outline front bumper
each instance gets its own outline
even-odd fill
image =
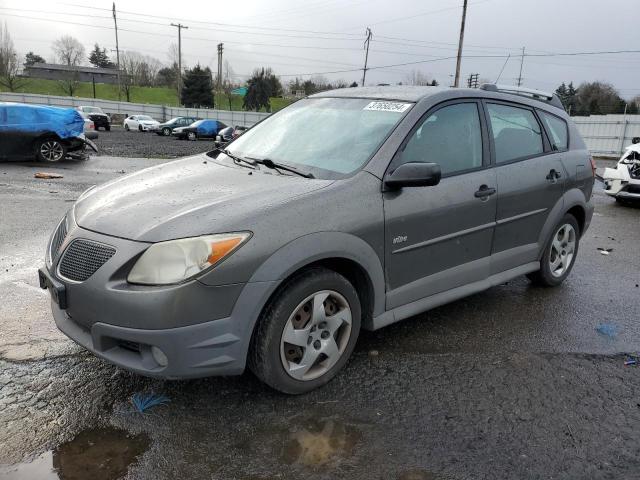
[[[42,287],[50,290],[52,294],[51,308],[55,322],[60,330],[77,343],[98,356],[116,365],[143,375],[170,379],[239,374],[244,370],[251,335],[262,306],[275,286],[275,282],[260,282],[213,286],[206,285],[196,280],[177,285],[157,287],[132,285],[126,282],[126,276],[133,262],[149,245],[90,232],[73,224],[50,268],[42,268],[39,272]],[[117,252],[85,281],[75,282],[63,278],[57,267],[67,248],[76,239],[85,239],[113,246]],[[159,362],[152,352],[152,347],[160,349],[166,358],[166,365]]]
[[[154,131],[159,127],[156,125],[149,125],[139,124],[139,125],[143,131]]]

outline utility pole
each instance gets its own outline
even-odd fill
[[[517,80],[517,85],[519,88],[522,84],[522,75],[523,65],[525,54],[525,47],[522,47],[522,51],[520,69],[519,76]]]
[[[464,34],[466,17],[467,5],[467,0],[464,0],[463,7],[463,11],[461,25],[458,50],[457,57],[456,70],[454,82],[454,87],[459,87],[459,82],[461,61],[463,45]]]
[[[224,43],[220,43],[217,45],[218,51],[218,82],[217,88],[218,92],[222,91],[222,67],[223,47]]]
[[[475,74],[470,74],[467,83],[468,88],[478,88],[479,84],[479,74],[477,73]]]
[[[188,29],[188,27],[179,23],[178,24],[172,23],[170,25],[178,28],[178,87],[178,104],[181,105],[182,80],[181,54],[181,29]]]
[[[118,92],[118,100],[121,101],[121,90],[120,59],[119,54],[118,31],[117,25],[116,8],[115,3],[114,1],[112,9],[114,21],[115,29],[116,50],[117,62],[117,70]]]
[[[362,86],[366,85],[365,84],[365,81],[367,69],[368,55],[369,51],[369,47],[370,41],[372,37],[372,33],[371,29],[367,26],[366,32],[365,49],[366,49],[364,66],[363,71]]]

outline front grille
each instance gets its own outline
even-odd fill
[[[50,246],[50,257],[52,261],[55,259],[58,252],[67,235],[67,218],[65,217],[60,223],[57,228],[52,239]]]
[[[73,241],[65,251],[59,265],[59,272],[62,277],[74,281],[82,281],[86,280],[114,255],[116,251],[114,247],[83,239],[78,239]]]

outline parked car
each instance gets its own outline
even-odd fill
[[[605,168],[603,175],[603,179],[605,186],[605,193],[610,196],[614,197],[619,203],[635,203],[640,202],[640,137],[635,137],[633,141],[632,145],[628,146],[616,166],[616,168]]]
[[[98,138],[98,132],[96,131],[95,124],[89,117],[85,112],[79,111],[79,112],[82,117],[84,121],[84,127],[83,131],[85,135],[85,137],[89,139],[94,140]]]
[[[176,128],[188,126],[200,119],[193,117],[175,117],[166,122],[159,124],[154,130],[158,135],[169,136],[171,135],[173,129]]]
[[[86,144],[97,153],[96,145],[84,135],[85,121],[79,112],[73,109],[67,109],[47,106],[31,105],[12,103],[0,103],[0,160],[29,160],[34,159],[49,162],[56,162],[69,157],[78,159],[86,158],[85,151]]]
[[[221,130],[216,137],[216,142],[214,143],[218,146],[222,146],[228,144],[232,140],[243,134],[248,128],[241,126],[237,126],[235,127],[227,127]]]
[[[141,132],[148,131],[153,131],[158,128],[160,123],[149,116],[145,115],[133,115],[125,118],[123,122],[123,126],[126,131],[137,130]]]
[[[172,135],[180,139],[196,140],[200,138],[215,138],[219,131],[227,127],[225,124],[217,120],[199,120],[188,126],[176,128],[172,131]]]
[[[90,119],[94,122],[96,132],[99,128],[103,128],[107,131],[109,131],[111,127],[111,120],[109,116],[103,112],[103,111],[100,107],[90,106],[78,106],[77,110],[83,113],[88,115]]]
[[[570,274],[583,236],[592,219],[593,164],[585,144],[556,96],[535,90],[491,85],[478,89],[394,86],[343,89],[315,94],[276,112],[222,149],[157,166],[87,190],[67,213],[51,236],[45,266],[39,271],[41,287],[51,290],[53,317],[61,331],[103,359],[147,376],[177,378],[240,374],[246,366],[271,387],[290,394],[304,393],[329,381],[346,364],[362,328],[374,330],[526,274],[536,285],[559,286]]]

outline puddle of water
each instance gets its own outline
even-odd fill
[[[350,456],[361,437],[361,433],[354,427],[332,419],[318,420],[313,419],[302,423],[289,432],[287,441],[283,445],[281,456],[283,463],[291,465],[297,464],[314,467],[337,463],[341,460]]]
[[[54,451],[45,452],[31,461],[18,464],[7,467],[0,467],[0,480],[115,480],[127,474],[128,467],[136,461],[137,457],[146,451],[150,443],[148,438],[145,434],[129,435],[126,431],[113,428],[103,428],[83,431],[71,441],[61,445]]]

